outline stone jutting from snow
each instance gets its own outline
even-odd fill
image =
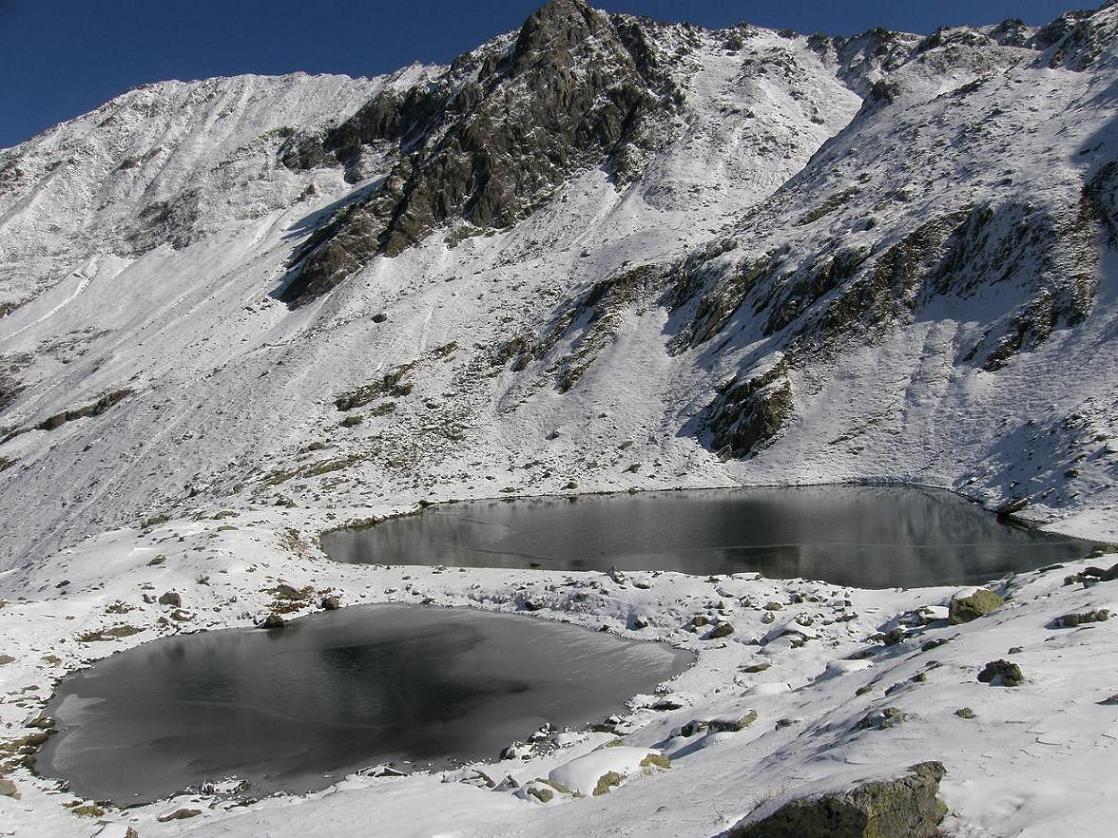
[[[729,838],[807,838],[813,836],[832,838],[932,838],[939,835],[939,826],[947,813],[947,806],[938,798],[939,784],[945,774],[943,764],[936,762],[926,762],[912,767],[909,774],[892,780],[876,780],[864,783],[849,791],[831,793],[787,803],[771,814],[754,820],[752,816],[728,831]]]
[[[952,597],[949,603],[949,624],[956,625],[972,621],[1001,607],[1004,603],[1004,599],[996,593],[986,588],[979,588],[963,592]]]

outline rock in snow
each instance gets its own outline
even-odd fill
[[[399,834],[602,834],[640,824],[649,835],[715,834],[775,798],[838,795],[787,815],[894,824],[892,802],[908,795],[923,831],[937,814],[938,768],[868,784],[830,782],[849,765],[907,766],[925,744],[948,768],[949,827],[961,834],[1102,834],[1118,817],[1118,803],[1082,793],[1113,767],[1114,630],[1114,561],[1102,557],[1001,581],[993,590],[868,591],[734,574],[708,579],[658,571],[599,574],[336,565],[323,560],[317,535],[340,526],[370,526],[440,500],[568,493],[666,488],[882,480],[950,488],[1019,520],[1103,542],[1118,543],[1118,132],[1118,5],[1067,14],[1039,29],[1016,21],[916,35],[875,29],[853,37],[807,36],[743,24],[718,31],[597,11],[581,0],[552,0],[522,26],[443,66],[411,66],[386,77],[250,76],[144,85],[0,154],[0,684],[5,779],[23,798],[0,797],[0,820],[30,834],[72,835],[75,816],[30,770],[35,717],[58,676],[157,635],[248,625],[257,616],[388,601],[512,610],[682,645],[698,662],[646,704],[502,764],[500,784],[351,776],[332,794],[230,809],[181,803],[202,829],[237,836],[282,832],[365,834],[371,821]],[[741,723],[753,711],[747,734],[674,738],[670,733],[695,720]],[[149,824],[165,810],[145,806],[129,814]]]
[[[940,834],[939,827],[948,810],[938,795],[939,785],[946,771],[939,762],[926,762],[912,767],[909,774],[893,780],[876,780],[864,783],[849,791],[832,793],[787,803],[771,814],[736,826],[727,833],[733,838],[804,838],[811,836],[838,838],[931,838]]]

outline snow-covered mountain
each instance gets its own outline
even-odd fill
[[[1111,511],[1115,500],[1114,277],[1116,8],[1066,15],[1038,31],[1011,21],[991,29],[946,29],[926,38],[877,30],[849,40],[740,27],[720,32],[596,12],[577,0],[556,0],[523,26],[444,67],[411,67],[389,78],[249,77],[144,86],[0,155],[0,370],[4,509],[3,566],[112,527],[212,504],[293,503],[301,509],[505,491],[552,492],[574,481],[586,488],[887,478],[963,488],[993,504],[1026,499],[1041,518]],[[65,412],[99,415],[62,423]]]
[[[445,66],[412,66],[388,77],[258,76],[146,85],[0,154],[0,692],[0,774],[13,770],[26,799],[13,804],[0,784],[0,815],[37,834],[76,834],[68,796],[17,764],[53,679],[115,649],[182,630],[246,625],[268,610],[276,583],[336,593],[345,603],[395,601],[514,610],[531,594],[539,616],[684,645],[699,663],[666,689],[678,711],[715,718],[760,706],[764,722],[731,743],[720,733],[683,747],[681,767],[615,797],[544,806],[433,776],[377,786],[369,777],[308,800],[207,808],[193,834],[253,835],[298,830],[362,835],[369,810],[404,833],[507,834],[712,834],[770,801],[883,772],[895,776],[915,759],[944,759],[955,835],[1096,834],[1118,811],[1096,784],[1113,760],[1113,646],[1103,627],[1052,634],[1061,617],[1108,605],[1104,569],[1029,573],[1001,585],[1009,604],[990,619],[947,629],[944,590],[859,591],[792,579],[649,577],[636,586],[591,573],[573,581],[550,573],[347,566],[321,561],[321,530],[443,499],[742,484],[883,481],[942,486],[1061,531],[1118,543],[1118,5],[1067,14],[1039,29],[1015,21],[920,36],[877,29],[849,39],[740,26],[717,31],[595,11],[582,0],[552,0],[522,26]],[[974,668],[1014,647],[1027,665],[1029,688],[974,693]],[[632,742],[652,748],[680,721],[643,698]],[[132,813],[144,835],[179,831],[155,806]],[[695,634],[693,616],[738,624],[733,637]],[[881,735],[872,713],[900,708],[908,727]],[[155,587],[182,593],[186,611],[161,612]],[[902,640],[931,622],[946,635],[929,646]],[[557,766],[529,760],[518,768],[525,783]],[[124,835],[120,811],[101,834]]]

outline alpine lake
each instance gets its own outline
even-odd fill
[[[279,630],[223,630],[158,640],[108,658],[63,680],[46,710],[58,727],[37,756],[41,775],[66,778],[73,793],[123,806],[143,804],[231,777],[254,797],[280,792],[298,793],[325,788],[351,773],[382,764],[435,769],[496,758],[501,748],[548,724],[575,729],[623,708],[625,701],[686,670],[694,656],[662,644],[634,641],[557,622],[460,608],[383,605],[353,607],[303,618]],[[696,575],[758,573],[770,578],[806,578],[865,588],[966,585],[1085,556],[1093,544],[1008,525],[983,509],[947,492],[901,487],[817,487],[684,491],[639,494],[475,501],[439,505],[362,530],[345,529],[323,534],[322,543],[331,560],[352,563],[588,571],[672,571]]]

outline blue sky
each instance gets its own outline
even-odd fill
[[[280,73],[298,70],[370,75],[391,71],[412,61],[444,62],[498,33],[518,26],[543,0],[396,0],[392,2],[343,0],[0,0],[0,147],[12,145],[57,122],[84,113],[134,85],[171,78],[192,79],[249,72]],[[942,25],[993,23],[1014,16],[1038,24],[1054,19],[1072,0],[774,0],[597,0],[596,7],[712,26],[745,21],[764,26],[850,35],[877,26],[927,33]]]

